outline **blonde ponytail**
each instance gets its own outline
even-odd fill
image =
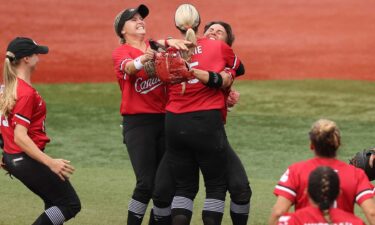
[[[197,40],[196,33],[200,24],[200,17],[199,13],[195,7],[193,5],[189,4],[181,4],[177,9],[175,13],[175,24],[177,28],[181,31],[181,33],[185,34],[185,40],[192,42],[195,46],[197,44]],[[194,47],[190,47],[188,52],[182,52],[182,56],[185,60],[189,61],[193,53],[194,49]]]
[[[4,88],[3,88],[0,99],[0,111],[2,115],[8,116],[10,113],[16,101],[17,76],[14,70],[13,66],[15,66],[19,64],[19,60],[13,59],[12,61],[7,57],[4,62],[3,75]]]

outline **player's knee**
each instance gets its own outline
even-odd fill
[[[67,205],[63,207],[59,207],[63,213],[64,216],[66,221],[76,216],[81,210],[81,204],[79,200],[80,199],[76,199],[71,201]]]
[[[72,217],[75,217],[81,210],[81,204],[80,202],[76,202],[76,203],[70,206],[70,209]]]
[[[234,203],[239,204],[244,204],[249,203],[252,195],[252,191],[249,185],[245,185],[247,186],[243,186],[235,188],[231,190],[229,190],[231,199]]]
[[[133,198],[134,199],[141,202],[145,203],[149,201],[152,197],[152,185],[137,185],[137,186],[134,191]]]

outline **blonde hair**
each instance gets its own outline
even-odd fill
[[[196,33],[200,24],[200,17],[199,13],[195,7],[193,5],[189,4],[181,4],[177,9],[175,13],[175,23],[176,27],[180,30],[181,33],[185,34],[185,40],[187,40],[191,42],[195,45],[196,45],[197,41]],[[189,60],[192,54],[194,48],[190,48],[189,51],[188,55],[184,56],[183,54],[183,57],[187,60]]]
[[[8,116],[10,113],[16,101],[16,98],[17,76],[13,68],[19,64],[19,60],[13,58],[11,61],[8,57],[6,57],[4,62],[3,73],[3,81],[4,87],[1,94],[0,95],[0,113],[3,115]]]
[[[126,42],[126,41],[121,33],[118,33],[117,29],[118,30],[119,23],[121,16],[125,11],[124,9],[123,11],[119,12],[115,18],[114,23],[114,28],[116,33],[119,38],[120,45],[121,44],[127,43]],[[121,29],[122,31],[122,28]]]
[[[309,133],[310,139],[315,148],[315,152],[320,156],[329,157],[335,157],[337,150],[341,144],[341,138],[340,131],[335,122],[325,119],[320,119],[313,124],[311,129]]]

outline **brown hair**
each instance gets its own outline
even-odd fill
[[[217,24],[218,24],[224,27],[225,30],[227,35],[227,40],[224,41],[230,46],[232,46],[233,42],[234,42],[235,38],[234,34],[233,34],[231,26],[227,23],[222,21],[213,21],[208,23],[207,23],[204,28],[204,34],[212,25]]]
[[[329,210],[339,194],[339,189],[340,183],[339,178],[336,172],[332,168],[325,166],[318,167],[310,173],[308,183],[308,193],[311,199],[316,203],[323,214],[324,217],[329,224],[333,224],[329,213]]]
[[[309,134],[311,142],[315,146],[315,151],[318,156],[329,157],[331,158],[336,156],[337,150],[341,144],[341,138],[340,131],[335,122],[325,119],[320,119],[313,124]]]

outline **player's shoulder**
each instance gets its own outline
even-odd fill
[[[17,98],[26,97],[34,96],[36,94],[36,90],[29,84],[27,83],[23,80],[18,78],[17,83]]]
[[[125,54],[133,54],[131,53],[137,50],[133,47],[127,44],[123,44],[119,46],[113,50],[112,55],[113,58],[118,58],[116,57],[123,56]]]
[[[364,224],[362,220],[358,217],[352,213],[348,212],[345,211],[339,208],[332,208],[331,210],[330,208],[330,213],[331,213],[333,218],[335,219],[337,218],[341,220],[344,219],[348,221],[346,222],[352,222],[353,225],[360,224]]]
[[[305,168],[309,165],[312,164],[311,161],[311,159],[307,160],[304,160],[292,163],[289,167],[289,169],[296,170],[301,170]]]
[[[202,44],[212,46],[218,47],[223,48],[221,47],[226,47],[230,48],[224,41],[220,40],[216,40],[205,37],[201,37],[203,38],[199,38],[197,41],[198,44]]]

